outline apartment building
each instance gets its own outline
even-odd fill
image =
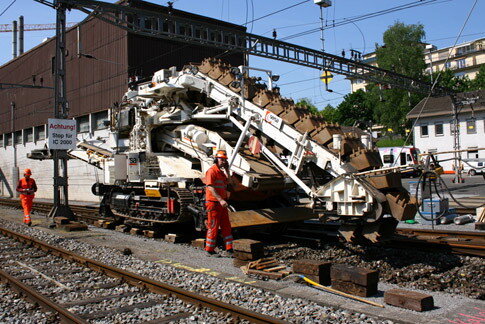
[[[427,65],[426,73],[441,71],[444,67],[453,71],[456,76],[468,76],[469,79],[474,79],[479,69],[480,65],[485,64],[485,38],[481,38],[476,40],[459,44],[454,49],[452,46],[439,49],[430,44],[423,44],[423,50],[425,54],[425,61]],[[367,84],[365,80],[354,78],[350,78],[351,84],[351,91],[354,92],[360,89],[364,89]],[[377,66],[376,52],[372,52],[362,56],[362,62],[373,66]]]

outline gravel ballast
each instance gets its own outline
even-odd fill
[[[92,245],[48,233],[34,228],[30,228],[2,219],[0,225],[15,231],[26,234],[51,244],[56,245],[104,263],[131,271],[156,280],[164,282],[220,300],[294,323],[384,323],[389,324],[394,322],[371,317],[365,314],[332,307],[323,306],[298,298],[286,298],[269,291],[235,282],[227,281],[209,275],[187,271],[158,263],[150,262],[138,259],[133,256],[124,256],[121,251]],[[207,318],[206,314],[197,314],[193,321],[189,318],[183,321],[190,322],[197,322]]]

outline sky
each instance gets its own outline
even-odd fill
[[[439,48],[453,46],[474,4],[476,4],[458,40],[458,44],[485,37],[485,0],[435,0],[427,4],[351,23],[348,20],[354,17],[376,12],[403,5],[420,3],[416,0],[372,0],[368,1],[356,0],[332,0],[332,6],[323,10],[324,23],[327,27],[324,32],[324,48],[327,53],[340,55],[344,49],[348,58],[350,48],[364,53],[373,52],[377,43],[382,45],[382,36],[385,30],[397,21],[407,24],[423,24],[426,34],[425,41]],[[312,29],[317,29],[320,25],[320,8],[311,1],[292,0],[174,0],[174,8],[238,24],[243,24],[254,19],[258,19],[247,25],[248,31],[254,34],[272,37],[273,28],[277,30],[277,38],[279,39]],[[328,104],[335,106],[343,100],[343,95],[350,93],[350,81],[336,74],[328,87],[334,92],[327,92],[323,84],[319,79],[320,71],[283,62],[250,56],[250,66],[273,70],[274,74],[280,75],[280,79],[277,83],[283,95],[295,99],[308,98],[321,109]],[[24,16],[25,24],[40,24],[55,23],[55,10],[32,0],[0,0],[0,24],[10,24],[20,16]],[[310,34],[285,40],[295,44],[315,49],[322,49],[320,30]],[[54,36],[55,30],[49,31],[25,31],[25,51],[41,43],[44,38]],[[3,32],[0,36],[0,66],[12,59],[11,33]],[[86,16],[80,12],[74,10],[68,13],[68,22],[79,22]],[[294,7],[261,19],[258,18],[290,6]],[[148,1],[165,6],[167,1]],[[333,28],[333,23],[348,23]],[[114,0],[104,0],[113,4]]]

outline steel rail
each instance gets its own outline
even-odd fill
[[[54,302],[50,299],[46,297],[39,293],[31,287],[23,283],[19,280],[12,276],[6,272],[0,269],[0,279],[9,285],[13,289],[21,294],[25,296],[34,303],[38,304],[43,308],[47,310],[57,314],[60,318],[61,322],[68,323],[85,324],[87,322],[78,316],[72,313],[65,308]]]
[[[435,230],[431,229],[423,229],[401,228],[396,229],[396,233],[408,236],[411,235],[432,235],[438,237],[455,237],[461,239],[477,239],[485,241],[485,233],[469,231],[446,230],[436,229]]]
[[[71,261],[77,262],[93,270],[104,274],[108,276],[121,279],[134,286],[141,287],[158,294],[172,295],[193,304],[212,309],[218,312],[227,313],[236,318],[247,320],[253,323],[286,323],[285,321],[262,314],[251,311],[244,308],[191,292],[190,291],[144,277],[134,273],[111,266],[102,263],[76,254],[72,252],[46,243],[22,234],[0,227],[0,233],[5,236],[10,237],[20,242],[38,247],[42,250]]]

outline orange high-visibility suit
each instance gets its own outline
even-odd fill
[[[215,248],[216,244],[219,226],[221,228],[221,232],[225,243],[226,250],[232,250],[233,238],[231,228],[231,226],[228,215],[228,209],[220,204],[217,198],[213,196],[212,192],[206,187],[206,192],[207,228],[206,243],[205,250],[209,252],[213,252]],[[228,181],[227,177],[223,171],[215,164],[207,171],[205,179],[206,185],[214,188],[216,192],[222,199],[226,200],[228,197],[227,187]]]
[[[37,188],[35,180],[29,177],[25,177],[20,179],[17,186],[17,190],[20,194],[20,198],[24,213],[24,223],[30,225],[31,223],[31,219],[30,215],[32,210],[33,201],[35,194],[34,194],[37,190]]]

